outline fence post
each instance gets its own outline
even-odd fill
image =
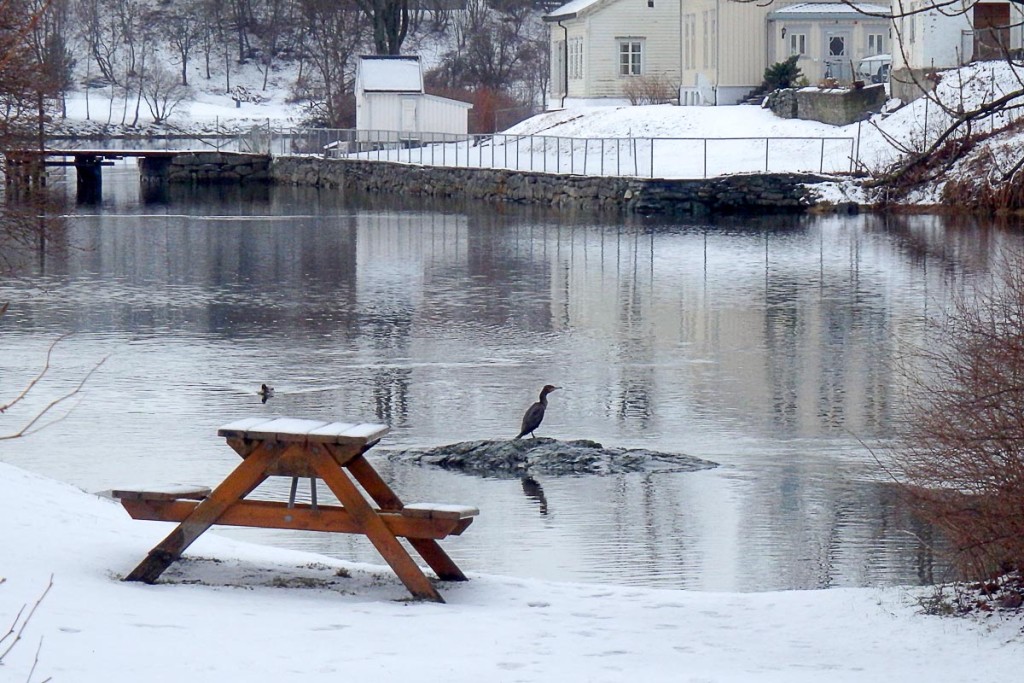
[[[859,168],[860,165],[859,160],[859,155],[861,136],[861,129],[862,121],[858,121],[857,137],[856,140],[854,157],[855,155],[855,162],[851,167],[851,173],[855,168]]]
[[[650,178],[655,177],[654,168],[654,146],[656,142],[656,138],[649,138],[650,150]]]
[[[821,138],[821,149],[820,158],[819,173],[823,173],[824,152],[825,140],[824,138]]]
[[[770,138],[766,137],[765,140],[765,172],[768,173],[769,171],[769,148]]]
[[[707,138],[703,138],[703,178],[707,179]]]

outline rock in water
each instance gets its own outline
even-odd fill
[[[532,474],[554,475],[587,474],[605,475],[635,472],[680,472],[701,470],[717,467],[716,463],[681,454],[664,453],[643,449],[606,448],[602,444],[588,440],[563,441],[542,437],[526,439],[469,441],[425,449],[412,449],[386,452],[389,459],[416,463],[490,476],[520,476]]]

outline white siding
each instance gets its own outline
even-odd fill
[[[362,106],[357,108],[357,128],[361,130],[454,133],[465,134],[468,129],[468,112],[472,105],[441,97],[403,93],[371,93],[363,93]]]
[[[682,0],[685,27],[687,16],[692,17],[695,44],[692,51],[695,55],[694,66],[682,72],[683,87],[699,94],[702,104],[715,104],[717,86],[719,104],[731,104],[761,83],[767,62],[766,29],[766,16],[772,10],[791,3],[753,3],[730,0]]]
[[[670,84],[673,95],[678,87],[680,73],[679,24],[679,0],[631,0],[620,0],[589,16],[588,23],[588,36],[584,50],[589,73],[584,77],[591,97],[624,97],[624,87],[634,76],[619,75],[619,38],[641,39],[643,43],[643,77],[661,79]]]

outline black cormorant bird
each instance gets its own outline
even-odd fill
[[[547,395],[552,392],[560,388],[552,385],[545,385],[540,393],[539,400],[531,405],[527,410],[522,421],[521,431],[516,438],[520,438],[529,433],[533,437],[534,430],[538,428],[543,420],[547,403]]]
[[[261,388],[259,392],[258,392],[261,397],[262,402],[266,403],[267,399],[274,395],[274,391],[273,387],[271,387],[264,383],[265,384],[261,384]]]

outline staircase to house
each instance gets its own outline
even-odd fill
[[[768,92],[769,88],[766,84],[762,83],[761,85],[751,91],[745,98],[740,101],[740,104],[746,104],[761,105],[762,102],[765,96]]]

